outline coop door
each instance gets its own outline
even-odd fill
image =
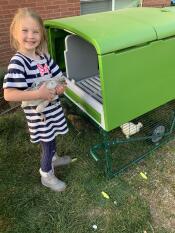
[[[97,54],[95,49],[91,44],[79,37],[75,35],[68,35],[65,39],[65,50],[64,54],[65,58],[66,74],[69,80],[73,80],[74,83],[85,92],[99,102],[102,103],[101,91],[101,86],[98,71],[98,61]]]

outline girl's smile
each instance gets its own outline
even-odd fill
[[[41,31],[38,23],[34,19],[29,16],[22,19],[24,20],[21,21],[16,33],[15,38],[18,42],[19,46],[19,51],[22,52],[22,53],[32,57],[34,56],[35,57],[36,48],[38,47],[41,41]]]

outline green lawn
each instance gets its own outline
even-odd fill
[[[78,132],[74,127],[70,126],[70,132],[66,135],[57,137],[57,147],[59,155],[68,154],[78,159],[69,166],[56,169],[56,173],[58,177],[66,182],[68,186],[64,193],[55,193],[44,187],[40,183],[39,168],[40,150],[39,146],[30,143],[24,116],[23,112],[19,111],[0,117],[0,232],[7,233],[89,233],[93,232],[106,233],[170,233],[175,232],[175,150],[174,140],[161,147],[137,165],[132,166],[124,173],[119,176],[109,180],[104,176],[104,172],[91,157],[89,153],[90,146],[99,141],[99,135],[97,129],[89,123],[84,124],[85,130]],[[106,192],[110,198],[108,199],[104,198],[101,193],[102,191]],[[146,172],[148,179],[144,179],[139,172]],[[97,225],[97,229],[93,229],[93,225]]]
[[[66,135],[57,137],[57,147],[59,155],[69,155],[77,160],[69,166],[56,169],[56,173],[58,177],[66,182],[68,186],[64,193],[55,193],[44,187],[40,183],[39,169],[40,151],[39,145],[29,143],[29,136],[23,112],[19,110],[0,116],[0,232],[5,233],[87,233],[95,232],[104,233],[175,233],[175,227],[175,144],[173,140],[161,147],[137,165],[133,165],[124,173],[119,176],[109,180],[105,177],[104,173],[103,164],[95,162],[90,155],[89,151],[91,146],[100,142],[101,138],[97,129],[89,122],[81,118],[76,122],[71,123],[69,133]],[[122,162],[126,162],[130,158],[126,155],[135,156],[139,150],[144,151],[150,144],[131,143],[130,145],[121,145],[116,148],[112,149],[112,161],[116,167]],[[113,131],[111,136],[115,139],[123,137],[120,130],[118,129]],[[11,106],[0,101],[0,113]],[[1,68],[0,73],[0,87],[2,84],[4,72]],[[107,199],[100,193],[103,191],[109,195],[109,199]],[[147,179],[144,179],[140,174],[140,172],[146,173]],[[162,116],[160,112],[157,117]],[[96,225],[96,229],[92,228]],[[2,90],[0,96],[2,96]]]

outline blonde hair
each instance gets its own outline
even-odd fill
[[[15,36],[14,36],[17,29],[17,25],[18,25],[21,19],[27,16],[31,17],[32,18],[38,22],[40,28],[41,36],[41,40],[39,45],[37,46],[36,51],[36,52],[40,54],[41,53],[47,53],[47,39],[46,32],[44,27],[43,22],[41,18],[34,10],[27,8],[19,8],[16,13],[14,17],[10,26],[10,46],[16,50],[20,49],[19,48],[19,44],[17,40],[15,38]]]

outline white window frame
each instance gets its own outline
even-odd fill
[[[112,11],[115,11],[116,9],[116,0],[112,0]],[[141,8],[143,4],[143,0],[135,0],[135,2],[139,2],[138,3]],[[121,1],[122,1],[123,0],[121,0]],[[133,1],[134,3],[134,0]]]
[[[120,2],[121,1],[122,3],[123,0],[111,0],[112,5],[112,9],[110,10],[114,11],[117,10],[117,1]],[[80,3],[88,3],[88,2],[90,3],[93,2],[91,3],[96,2],[103,2],[106,0],[80,0]],[[141,7],[142,7],[143,1],[144,0],[132,0],[133,2],[133,7],[135,2],[136,6],[137,4]],[[132,7],[132,5],[131,3],[130,6],[127,7]]]

